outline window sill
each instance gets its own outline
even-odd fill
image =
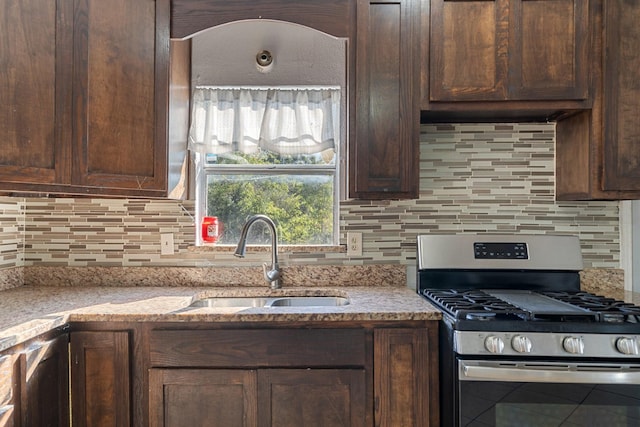
[[[278,253],[346,253],[347,251],[346,245],[278,245]],[[188,251],[192,253],[232,253],[236,250],[236,245],[228,245],[206,244],[202,246],[189,246]],[[247,245],[247,253],[252,253],[271,252],[271,245]]]

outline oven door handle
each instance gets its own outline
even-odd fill
[[[459,361],[459,380],[464,381],[490,381],[523,382],[566,383],[611,384],[640,384],[640,367],[631,368],[627,366],[616,367],[609,365],[559,364],[549,365],[537,364],[533,368],[524,363],[505,364],[498,362],[475,362]]]

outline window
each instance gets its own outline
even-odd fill
[[[336,245],[338,236],[339,160],[341,137],[341,93],[338,87],[280,87],[272,88],[250,87],[237,88],[204,86],[195,88],[193,96],[192,121],[189,139],[190,148],[195,153],[198,219],[209,215],[218,219],[218,244],[234,244],[238,242],[241,228],[248,217],[254,214],[269,215],[278,225],[280,244],[291,245]],[[251,229],[250,243],[267,243],[270,237],[267,229],[261,230],[258,223]],[[198,244],[203,243],[199,233]]]

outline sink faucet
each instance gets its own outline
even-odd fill
[[[265,215],[254,215],[247,220],[242,229],[240,238],[234,255],[241,258],[245,256],[247,235],[250,227],[257,221],[262,221],[269,227],[272,239],[272,263],[270,270],[267,270],[267,263],[263,264],[264,277],[266,282],[270,285],[271,289],[279,289],[281,286],[281,272],[278,264],[277,245],[278,238],[275,224],[271,218]]]

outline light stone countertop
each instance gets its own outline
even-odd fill
[[[70,322],[92,321],[159,322],[288,322],[307,321],[311,322],[440,320],[442,313],[408,287],[355,287],[345,286],[330,288],[289,288],[273,291],[267,288],[204,287],[67,287],[45,286],[22,286],[0,292],[0,351],[38,336],[52,329]],[[351,300],[349,305],[335,307],[188,308],[195,299],[213,296],[280,296],[315,295],[346,296]]]
[[[155,321],[186,322],[209,321],[214,322],[369,321],[439,320],[442,313],[406,286],[405,265],[376,265],[339,267],[318,265],[314,266],[294,266],[285,268],[287,283],[302,283],[306,286],[287,286],[281,291],[271,291],[265,286],[261,268],[156,268],[136,267],[126,268],[104,267],[37,267],[0,269],[0,305],[0,351],[33,338],[52,329],[74,321],[123,321],[132,322]],[[336,307],[282,307],[260,308],[188,308],[189,304],[196,299],[211,296],[276,296],[283,295],[316,295],[349,296],[351,305]],[[640,293],[623,292],[623,275],[621,270],[591,269],[580,274],[584,290],[634,303],[640,306]]]

